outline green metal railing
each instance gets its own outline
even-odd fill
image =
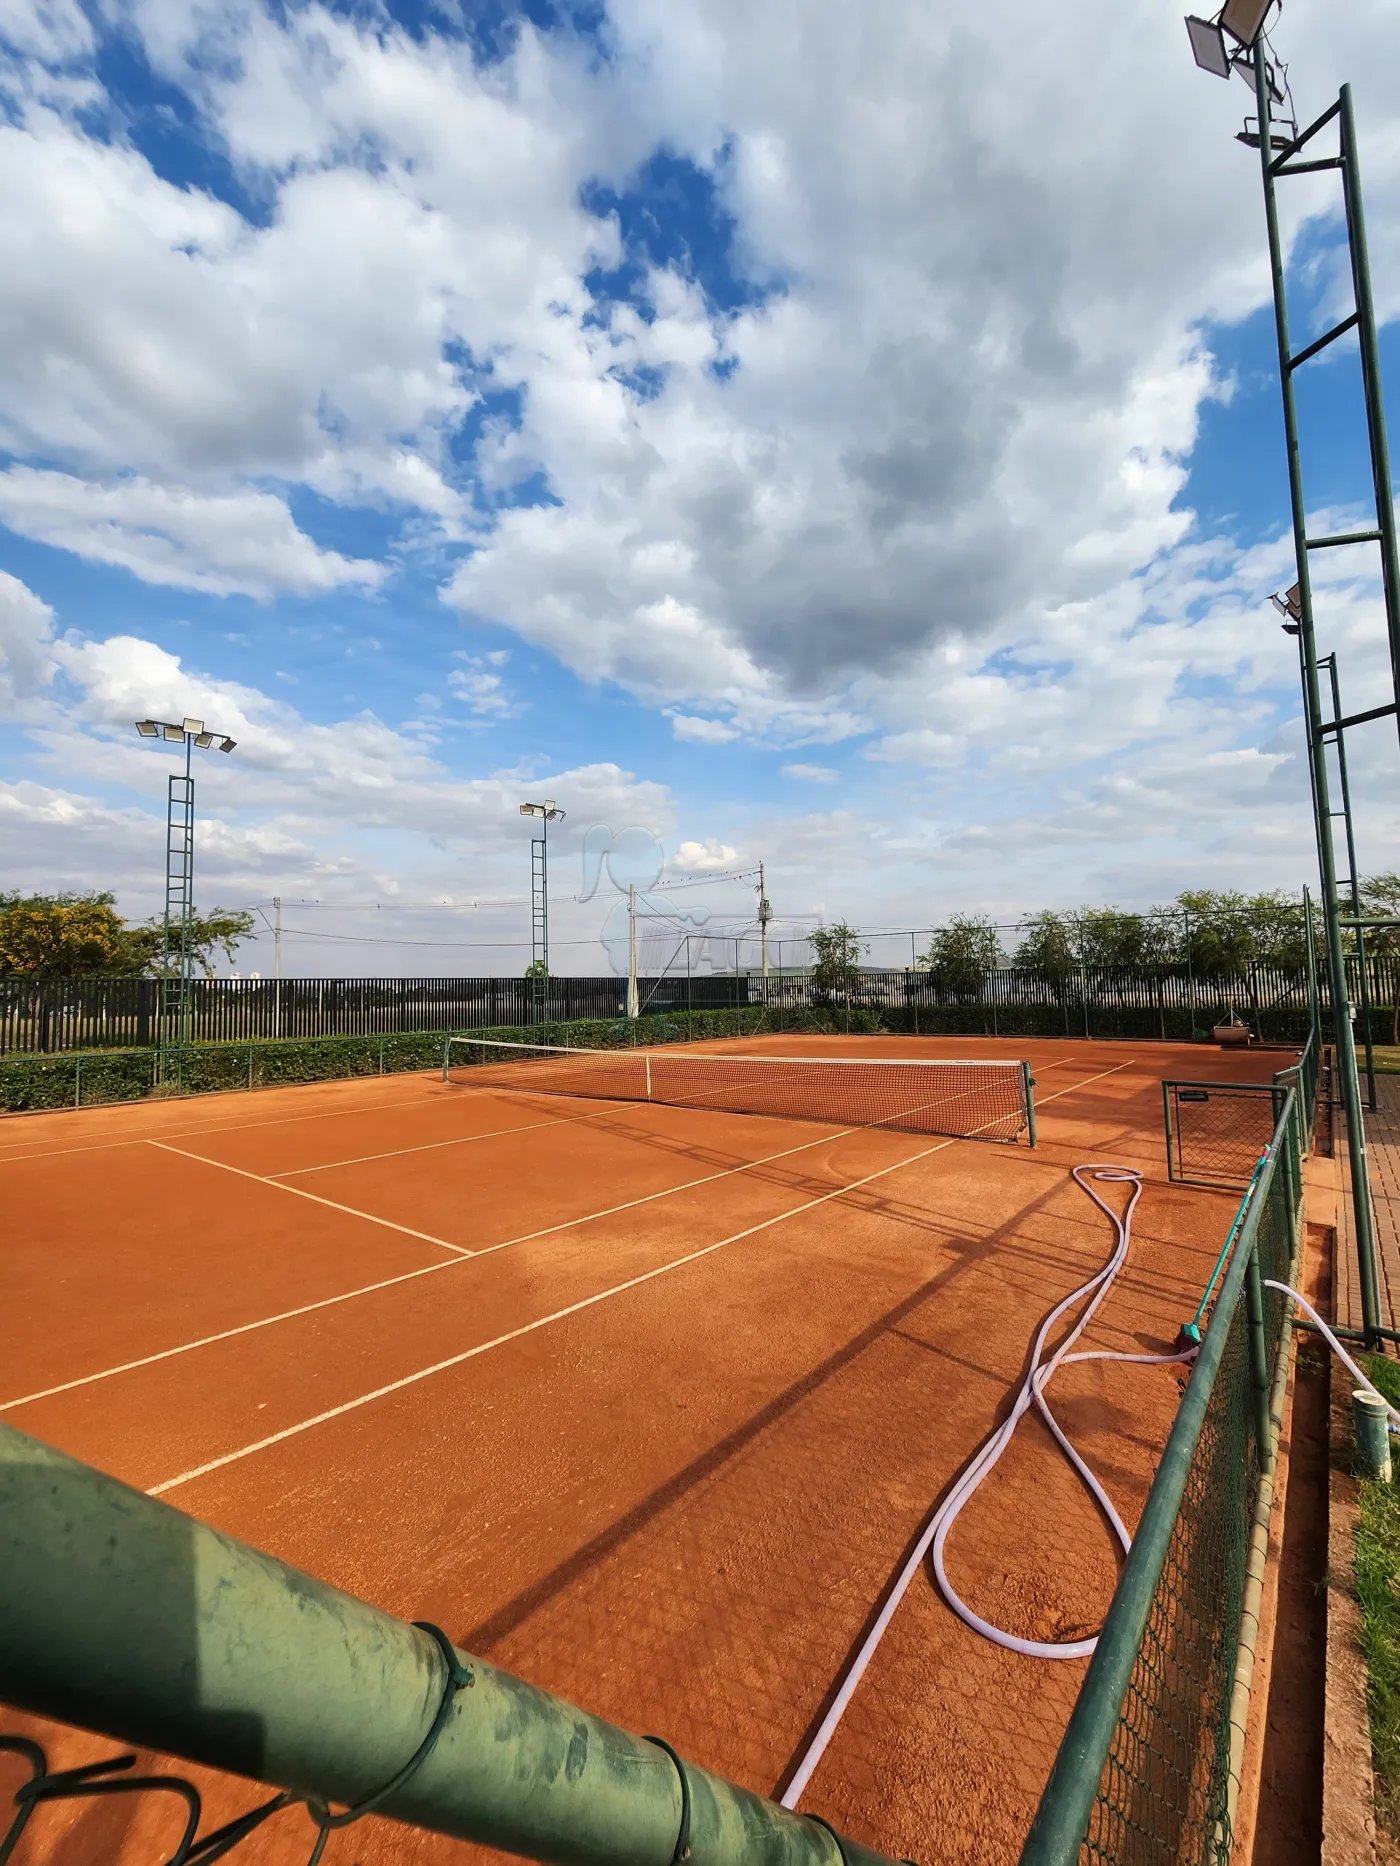
[[[31,1739],[0,1737],[0,1747],[28,1758],[34,1778],[19,1797],[21,1822],[46,1800],[129,1790],[179,1797],[188,1811],[186,1837],[174,1860],[218,1857],[267,1818],[307,1822],[323,1834],[367,1812],[564,1866],[892,1866],[814,1817],[797,1815],[683,1760],[661,1739],[635,1736],[455,1648],[437,1628],[400,1621],[2,1424],[0,1428],[0,1703],[243,1776],[283,1791],[216,1834],[199,1835],[198,1792],[179,1775],[124,1777],[122,1759],[52,1775]]]
[[[1260,1550],[1259,1516],[1268,1505],[1290,1319],[1285,1297],[1261,1287],[1265,1277],[1289,1281],[1301,1225],[1305,1094],[1289,1087],[1195,1363],[1097,1646],[1021,1858],[1021,1866],[1072,1866],[1081,1861],[1183,1866],[1224,1866],[1230,1855],[1242,1725],[1237,1695],[1241,1652],[1251,1666],[1249,1594]]]

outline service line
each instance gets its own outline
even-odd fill
[[[275,1179],[158,1140],[148,1140],[146,1144],[179,1157],[218,1169],[306,1200],[336,1211],[423,1241],[453,1253],[456,1257],[465,1258],[474,1255],[472,1251],[418,1230],[301,1189],[285,1185]]]
[[[522,1337],[698,1261],[718,1251],[843,1196],[959,1143],[954,1139],[947,1139],[790,1209],[522,1325],[446,1359],[437,1362],[150,1487],[147,1494],[158,1496],[464,1363]]]

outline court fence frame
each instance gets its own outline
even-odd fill
[[[1255,966],[1228,976],[1199,976],[1180,963],[1138,967],[1083,967],[1056,981],[1024,967],[997,967],[969,991],[941,989],[927,970],[862,971],[849,994],[834,1000],[814,985],[809,971],[714,973],[640,978],[637,991],[641,1012],[660,1015],[722,1010],[817,1011],[848,1020],[853,1030],[869,1018],[895,1033],[1209,1042],[1214,1025],[1240,1017],[1263,1043],[1302,1043],[1315,1019],[1308,971]],[[186,999],[191,1044],[379,1036],[624,1017],[628,981],[610,977],[552,977],[542,1004],[525,977],[191,979]],[[5,975],[0,978],[0,1055],[156,1047],[161,1039],[161,980],[115,977],[32,979]],[[1392,1040],[1400,997],[1400,954],[1367,955],[1366,1012],[1357,1018],[1357,1042]],[[1361,996],[1354,957],[1349,973]],[[1322,980],[1322,1018],[1329,1017]]]
[[[1289,1087],[1299,1087],[1304,1109],[1316,1109],[1320,1058],[1318,1032],[1314,1026],[1296,1064],[1276,1072],[1271,1083],[1164,1078],[1162,1085],[1166,1153],[1169,1179],[1178,1183],[1245,1191],[1261,1154],[1266,1150],[1282,1110],[1284,1094]],[[1199,1123],[1184,1111],[1202,1105],[1249,1105],[1267,1102],[1262,1121],[1245,1123],[1248,1133],[1239,1133],[1239,1124],[1214,1118]]]
[[[1021,1859],[1021,1866],[1138,1866],[1227,1866],[1234,1834],[1276,1462],[1292,1335],[1291,1303],[1265,1280],[1293,1283],[1302,1226],[1302,1167],[1315,1119],[1315,1065],[1287,1085],[1264,1165],[1248,1191],[1236,1237],[1191,1375]]]

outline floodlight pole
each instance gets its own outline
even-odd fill
[[[170,773],[167,786],[165,893],[162,926],[161,991],[162,1001],[158,1027],[158,1066],[161,1082],[180,1081],[180,1056],[190,1040],[190,1002],[194,953],[193,928],[194,781],[192,774],[192,750],[215,746],[225,754],[234,750],[234,739],[207,727],[204,721],[186,717],[180,723],[145,719],[136,723],[140,736],[184,745],[184,773]]]
[[[540,821],[540,835],[531,839],[532,957],[529,976],[531,1022],[548,1021],[551,984],[549,971],[547,845],[548,823],[552,820],[562,820],[567,813],[557,808],[553,800],[547,798],[543,803],[527,802],[519,804],[520,815]]]
[[[1275,177],[1304,138],[1290,141],[1277,159],[1273,149],[1268,62],[1262,32],[1252,46],[1264,200],[1271,269],[1296,566],[1299,632],[1322,890],[1322,906],[1335,1046],[1346,1120],[1364,1335],[1368,1345],[1379,1345],[1379,1308],[1373,1219],[1366,1142],[1350,1010],[1330,822],[1330,799],[1309,566],[1309,548],[1319,542],[1308,538],[1293,372],[1303,355],[1294,356],[1290,343],[1283,251],[1278,222]],[[1344,127],[1350,116],[1349,91],[1343,88],[1342,109]],[[1314,129],[1337,112],[1335,105]]]

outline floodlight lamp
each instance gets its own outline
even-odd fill
[[[200,748],[208,748],[214,743],[214,734],[204,729],[195,735],[195,745]]]
[[[184,727],[170,723],[165,723],[162,728],[163,736],[166,741],[177,743],[182,743],[185,736]]]
[[[219,746],[220,751],[226,754],[232,752],[235,748],[236,742],[230,737],[225,736]]]
[[[1223,33],[1220,24],[1195,16],[1187,16],[1186,23],[1194,59],[1198,67],[1227,81],[1231,74],[1230,56],[1225,44]]]
[[[1219,19],[1221,27],[1244,46],[1253,46],[1274,0],[1225,0]]]
[[[135,722],[138,733],[144,737],[157,737],[159,733],[159,727],[156,721],[147,719]]]
[[[192,735],[198,735],[204,732],[204,720],[185,717],[182,722],[183,731]]]

